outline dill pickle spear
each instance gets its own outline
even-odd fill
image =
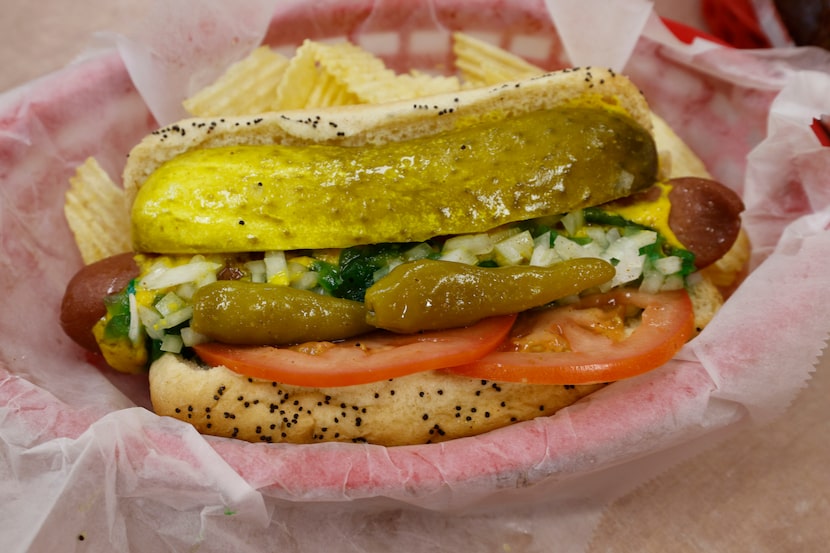
[[[403,333],[465,326],[487,317],[519,312],[543,305],[609,281],[616,274],[613,266],[604,260],[595,258],[583,258],[560,262],[549,267],[517,266],[487,268],[446,261],[420,260],[401,264],[367,290],[365,298],[368,322],[377,327]]]
[[[276,345],[341,339],[361,334],[373,329],[366,321],[366,312],[363,303],[318,294],[285,286],[241,281],[218,281],[202,287],[194,294],[191,327],[196,331],[220,342],[243,345]]]
[[[134,250],[161,253],[205,253],[332,248],[387,242],[419,242],[440,235],[482,232],[506,223],[562,213],[607,202],[651,186],[657,178],[657,151],[651,134],[622,112],[574,105],[509,117],[495,110],[480,121],[461,120],[457,129],[437,135],[373,146],[351,147],[328,144],[304,145],[244,145],[190,150],[162,164],[140,187],[132,209]]]

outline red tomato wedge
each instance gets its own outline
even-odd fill
[[[508,315],[486,319],[467,327],[413,334],[395,334],[384,331],[375,332],[342,342],[311,342],[290,347],[257,346],[249,347],[210,342],[194,346],[195,351],[205,363],[215,366],[222,365],[242,375],[294,385],[313,387],[335,387],[369,383],[419,372],[451,367],[472,362],[497,348],[506,339],[517,315]]]
[[[685,290],[651,294],[634,291],[617,291],[589,296],[572,305],[523,314],[503,346],[475,362],[449,369],[451,373],[494,381],[542,384],[583,384],[609,382],[634,376],[654,369],[669,361],[694,333],[692,302]],[[640,324],[628,334],[623,326],[624,316],[632,310],[642,310]]]

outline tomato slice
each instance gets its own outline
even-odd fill
[[[257,346],[247,347],[212,342],[195,345],[194,350],[205,363],[215,366],[222,365],[245,376],[301,386],[316,387],[335,387],[369,383],[419,372],[451,367],[472,362],[497,348],[506,338],[515,320],[516,314],[489,318],[467,327],[413,334],[394,334],[383,330],[340,342],[311,342],[289,347]]]
[[[449,369],[453,373],[487,380],[544,384],[583,384],[609,382],[637,375],[654,369],[669,361],[693,334],[694,324],[691,300],[685,290],[651,294],[634,291],[617,291],[589,296],[572,305],[525,314],[528,318],[519,320],[503,346],[475,362]],[[623,327],[625,311],[642,309],[640,322],[631,333]]]

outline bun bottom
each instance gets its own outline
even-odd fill
[[[201,433],[236,438],[252,442],[314,443],[336,441],[369,443],[388,446],[430,443],[479,434],[517,422],[551,414],[604,386],[600,384],[575,386],[498,383],[454,375],[443,371],[432,371],[369,384],[331,388],[307,388],[248,378],[221,367],[207,368],[172,354],[165,354],[151,366],[149,378],[152,403],[156,414],[175,417],[191,424]]]
[[[156,414],[176,418],[191,424],[202,434],[236,438],[252,442],[318,443],[335,441],[369,443],[388,446],[434,443],[479,434],[518,422],[553,414],[606,385],[544,385],[496,382],[469,378],[442,371],[431,371],[363,385],[314,389],[245,377],[223,367],[206,367],[173,354],[166,354],[151,365],[149,376],[151,401]],[[697,330],[705,327],[723,303],[721,293],[709,277],[704,276],[689,287]],[[735,247],[741,253],[746,246],[743,242]]]

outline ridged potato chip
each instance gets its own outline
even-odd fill
[[[461,89],[457,77],[432,76],[424,73],[415,72],[399,75],[385,65],[382,59],[356,45],[348,43],[327,44],[306,40],[293,57],[278,90],[278,105],[280,109],[299,109],[353,104],[389,102]]]
[[[75,175],[70,178],[70,187],[66,194],[64,209],[66,219],[73,233],[84,263],[89,264],[104,258],[131,250],[129,213],[124,192],[108,175],[94,158],[90,157],[76,169]]]
[[[229,67],[227,71],[214,82],[183,102],[183,106],[191,115],[201,117],[247,115],[260,113],[277,109],[277,89],[289,64],[289,59],[265,46],[256,49],[246,57]]]
[[[295,55],[290,60],[287,69],[277,89],[276,106],[280,109],[299,109],[323,107],[358,103],[357,98],[333,75],[319,63],[320,51],[325,46],[307,39],[296,51]]]
[[[405,74],[395,75],[390,79],[368,83],[370,85],[358,94],[365,103],[379,103],[416,98],[447,92],[459,91],[461,87],[459,79],[454,76],[434,76],[416,71]]]
[[[453,36],[453,52],[456,58],[455,65],[460,74],[465,87],[470,88],[485,86],[507,81],[517,80],[544,73],[543,69],[529,63],[520,57],[494,45],[464,33],[456,32]]]

